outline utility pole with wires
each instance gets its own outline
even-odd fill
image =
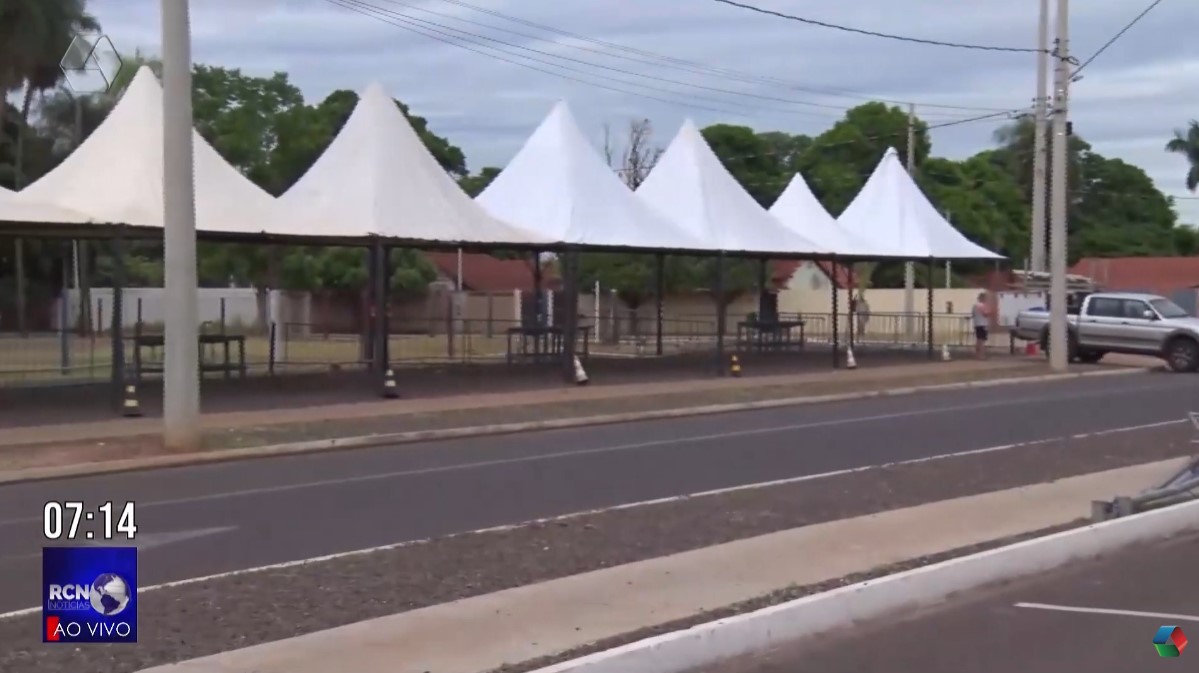
[[[1052,371],[1063,372],[1068,369],[1069,362],[1067,324],[1066,278],[1068,197],[1067,161],[1068,153],[1068,99],[1071,76],[1069,54],[1068,0],[1057,0],[1055,66],[1055,91],[1053,119],[1051,213],[1050,240],[1050,293],[1049,358]]]
[[[903,300],[904,312],[905,334],[910,337],[913,330],[913,315],[915,308],[915,261],[907,261],[904,268],[904,296]],[[907,131],[907,170],[914,181],[915,178],[915,123],[916,119],[915,104],[910,102],[909,109]]]
[[[1046,272],[1045,254],[1046,250],[1046,200],[1048,186],[1046,172],[1047,148],[1046,138],[1048,86],[1049,18],[1049,0],[1040,0],[1040,8],[1038,30],[1037,74],[1036,81],[1037,90],[1034,105],[1033,121],[1034,125],[1034,163],[1031,189],[1032,195],[1030,258],[1030,270],[1038,272]]]

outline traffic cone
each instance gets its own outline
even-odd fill
[[[740,363],[737,355],[734,354],[731,356],[730,373],[733,377],[740,377],[742,372]]]
[[[848,348],[846,355],[846,368],[852,370],[857,368],[856,360],[854,356],[852,348]]]
[[[140,407],[136,394],[136,389],[134,385],[126,385],[122,411],[124,417],[132,418],[141,417],[142,413]]]
[[[947,362],[951,360],[951,356],[947,344],[943,344],[941,353],[941,357],[942,361]]]
[[[388,368],[385,372],[382,392],[382,396],[387,399],[395,399],[399,397],[397,385],[393,369]]]
[[[1038,347],[1037,343],[1033,341],[1026,342],[1025,353],[1026,356],[1036,356],[1038,353]]]
[[[586,385],[589,381],[588,377],[577,354],[573,359],[574,377],[576,385]]]

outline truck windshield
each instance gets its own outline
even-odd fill
[[[1151,305],[1163,319],[1169,319],[1189,317],[1189,314],[1183,309],[1171,301],[1166,299],[1155,299],[1150,301]]]

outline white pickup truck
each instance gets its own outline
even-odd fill
[[[1178,372],[1193,372],[1199,369],[1199,320],[1171,301],[1161,296],[1136,293],[1093,293],[1068,307],[1068,351],[1070,361],[1096,363],[1108,353],[1123,353],[1155,356],[1163,359],[1172,370]],[[1038,342],[1045,353],[1049,351],[1049,312],[1045,308],[1020,311],[1015,320],[1014,333],[1017,338]]]

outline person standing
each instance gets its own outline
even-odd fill
[[[991,315],[991,309],[987,301],[987,292],[980,292],[971,312],[971,319],[975,334],[975,356],[979,359],[985,359],[988,337],[988,331]]]

